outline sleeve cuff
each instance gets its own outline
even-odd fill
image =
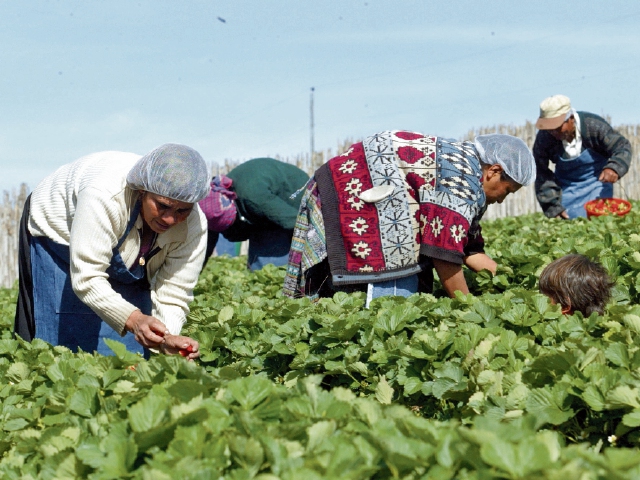
[[[423,244],[422,244],[420,248],[420,254],[432,258],[448,262],[455,264],[462,265],[464,258],[464,254],[460,252],[455,252],[439,247]]]
[[[562,206],[560,205],[558,206],[553,206],[549,208],[544,212],[547,217],[549,218],[553,218],[557,216],[562,213],[566,209]]]
[[[621,178],[629,170],[624,170],[619,163],[617,163],[612,157],[607,163],[604,167],[612,170],[615,171],[619,178]]]
[[[152,315],[164,323],[167,329],[173,335],[179,335],[185,322],[184,313],[179,307],[175,307],[178,312],[172,311],[174,308],[159,308],[155,306],[152,311]]]

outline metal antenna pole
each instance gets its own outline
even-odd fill
[[[314,163],[314,153],[315,149],[314,144],[314,87],[311,87],[310,100],[310,159],[311,167],[313,170],[315,166]]]

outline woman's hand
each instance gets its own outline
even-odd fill
[[[191,361],[200,356],[199,347],[199,343],[189,337],[177,335],[166,334],[164,338],[165,342],[160,349],[160,351],[166,354],[171,355],[179,354]]]
[[[484,253],[477,253],[468,256],[464,258],[465,265],[475,272],[478,272],[485,269],[489,271],[495,276],[497,269],[497,263],[487,255]]]
[[[125,324],[125,331],[130,332],[134,335],[136,341],[146,348],[159,348],[165,341],[165,337],[169,332],[164,324],[154,317],[143,314],[140,310],[136,310],[130,315]]]

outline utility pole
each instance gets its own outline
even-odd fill
[[[311,87],[310,100],[310,165],[312,170],[315,169],[314,158],[314,153],[315,149],[314,144],[314,87]]]

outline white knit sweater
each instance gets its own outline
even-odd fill
[[[125,322],[137,307],[126,301],[110,287],[106,271],[112,258],[112,251],[125,231],[133,207],[139,194],[126,186],[126,175],[141,156],[129,153],[109,151],[89,155],[61,167],[41,182],[32,193],[29,232],[35,236],[45,236],[56,242],[70,247],[71,283],[76,295],[116,331],[123,335]],[[179,334],[185,321],[206,250],[206,218],[196,204],[187,220],[158,235],[155,245],[162,249],[147,262],[147,274],[151,285],[152,315],[164,323],[172,334]],[[143,223],[141,216],[119,249],[125,263],[129,268],[136,259],[140,248],[140,233]]]

